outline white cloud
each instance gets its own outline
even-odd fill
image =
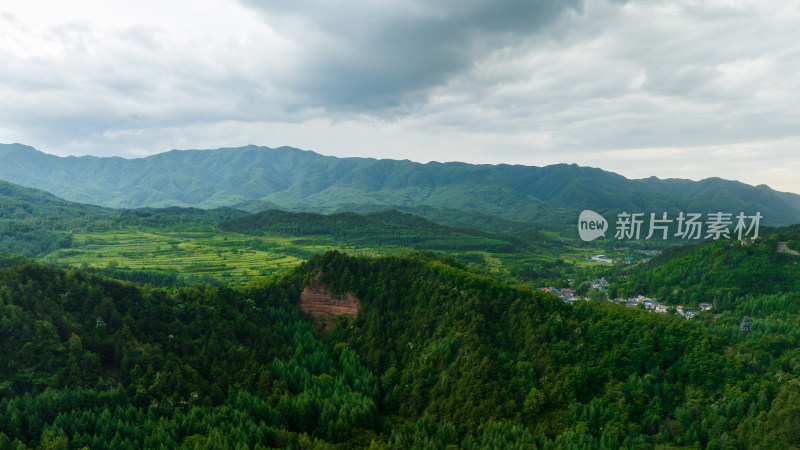
[[[559,162],[593,165],[634,177],[725,177],[800,192],[795,154],[800,138],[800,45],[796,38],[800,23],[798,4],[788,1],[587,1],[576,5],[518,1],[424,2],[299,2],[241,3],[233,0],[109,2],[81,0],[70,2],[6,1],[0,7],[0,99],[0,142],[21,142],[51,153],[139,156],[177,148],[208,148],[249,144],[294,146],[334,155],[542,165]]]

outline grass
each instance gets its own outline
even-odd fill
[[[107,231],[73,233],[71,248],[58,250],[42,258],[46,262],[80,267],[173,271],[185,282],[212,280],[230,285],[243,285],[262,277],[291,269],[317,253],[334,250],[362,256],[405,255],[415,252],[412,248],[397,246],[366,247],[339,242],[327,235],[309,236],[271,236],[253,237],[215,230],[210,226],[167,228],[130,227]],[[542,280],[537,281],[520,279],[512,274],[523,269],[562,259],[581,269],[618,270],[619,265],[615,268],[585,262],[591,255],[604,252],[598,249],[561,247],[555,251],[542,248],[526,253],[510,253],[468,252],[458,253],[458,258],[488,273],[516,283],[529,284],[535,288]],[[609,251],[609,256],[617,256],[617,252]]]
[[[46,262],[76,266],[103,268],[107,267],[156,270],[174,270],[185,279],[199,275],[208,275],[219,281],[232,285],[245,284],[260,277],[287,270],[299,264],[314,254],[336,249],[349,253],[368,256],[408,254],[414,250],[401,247],[384,247],[370,248],[342,245],[325,236],[299,238],[277,237],[253,237],[214,231],[166,231],[155,229],[132,227],[118,230],[74,234],[72,248],[58,250],[44,257]]]

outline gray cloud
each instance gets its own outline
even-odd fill
[[[565,36],[561,41],[527,42],[509,51],[496,52],[477,69],[459,74],[458,82],[442,88],[441,96],[464,99],[460,102],[442,103],[442,108],[458,111],[467,121],[470,109],[476,112],[468,128],[488,130],[530,129],[553,132],[553,149],[593,151],[598,149],[709,145],[783,138],[797,134],[799,93],[793,75],[799,67],[795,58],[797,46],[787,23],[797,24],[797,16],[782,20],[769,10],[756,13],[747,9],[681,7],[684,3],[632,2],[623,8],[602,2],[590,2],[580,14],[570,14],[558,22]]]
[[[800,187],[791,172],[774,170],[775,166],[794,167],[800,120],[800,45],[795,37],[800,26],[799,6],[788,0],[728,2],[724,1],[512,1],[380,2],[351,0],[346,2],[230,0],[216,9],[191,15],[179,5],[162,17],[110,22],[93,7],[85,5],[85,16],[39,24],[37,15],[18,15],[0,5],[0,99],[0,142],[20,141],[58,154],[139,155],[177,148],[202,148],[248,144],[300,146],[327,154],[402,158],[538,164],[575,161],[639,176],[642,167],[659,176],[699,176],[705,166],[709,175],[743,179],[754,174],[767,177],[760,181]],[[729,151],[729,165],[718,162]]]
[[[290,80],[284,80],[292,89],[304,93],[303,102],[329,110],[370,111],[389,109],[425,100],[429,89],[444,84],[452,75],[467,69],[498,47],[513,45],[529,36],[540,32],[566,12],[579,6],[577,0],[554,2],[545,0],[531,1],[510,0],[431,3],[422,1],[385,6],[375,2],[356,2],[345,8],[337,3],[313,1],[271,2],[267,3],[250,0],[241,1],[260,12],[266,21],[303,44]]]

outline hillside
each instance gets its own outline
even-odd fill
[[[351,212],[325,215],[271,210],[253,215],[228,206],[208,210],[190,207],[144,208],[119,210],[69,202],[42,191],[0,181],[0,251],[35,257],[56,265],[70,264],[120,279],[158,286],[179,286],[201,280],[213,284],[243,285],[259,277],[293,267],[317,253],[334,250],[367,255],[381,254],[403,255],[419,250],[456,253],[461,260],[471,262],[495,273],[529,281],[538,275],[534,269],[552,266],[560,258],[555,251],[564,246],[556,236],[545,237],[539,226],[500,219],[496,217],[447,209],[415,208],[434,215],[443,221],[456,223],[458,227],[444,226],[411,214],[388,210],[358,214]],[[544,278],[559,277],[563,274],[548,270]],[[504,230],[500,232],[478,231],[475,227]]]
[[[103,230],[132,226],[147,226],[168,229],[177,225],[189,226],[203,224],[213,224],[247,215],[247,213],[236,209],[223,207],[209,210],[194,208],[173,207],[160,209],[144,208],[133,210],[119,210],[67,201],[46,192],[32,188],[28,188],[0,180],[0,252],[15,253],[30,257],[40,257],[60,248],[70,248],[74,233]]]
[[[5,367],[0,376],[0,446],[60,446],[100,448],[178,446],[324,446],[338,443],[350,447],[394,448],[459,446],[465,448],[537,447],[546,448],[615,448],[637,446],[797,446],[794,420],[800,413],[793,374],[778,372],[798,359],[772,346],[772,339],[754,331],[751,342],[674,316],[657,315],[615,305],[589,302],[569,305],[545,293],[516,288],[466,270],[451,260],[419,255],[408,258],[361,259],[328,252],[287,273],[239,290],[198,286],[173,290],[143,289],[70,270],[58,270],[16,259],[0,265],[0,323],[5,336],[0,351]],[[318,335],[298,305],[307,287],[353,299],[356,317],[339,316],[325,336]]]
[[[681,304],[714,303],[716,311],[733,309],[737,300],[749,296],[757,296],[800,291],[800,257],[777,251],[779,241],[788,241],[791,248],[798,248],[797,244],[799,236],[796,226],[767,229],[768,236],[753,243],[719,241],[702,244],[670,248],[647,264],[637,268],[626,282],[620,285],[617,294],[623,296],[644,294],[654,296],[671,304]]]
[[[71,246],[68,231],[85,227],[89,224],[107,223],[113,217],[113,211],[106,208],[69,202],[41,190],[22,187],[5,181],[0,181],[0,252],[15,253],[31,257],[45,254],[57,249]]]
[[[50,193],[38,189],[26,188],[22,186],[0,180],[0,218],[10,220],[29,220],[34,219],[44,221],[56,221],[60,220],[67,221],[78,218],[92,218],[111,213],[112,209],[66,201]],[[60,225],[57,229],[63,229],[64,225]]]
[[[254,211],[271,208],[331,213],[344,205],[366,207],[371,206],[448,208],[497,216],[509,221],[538,222],[561,227],[574,221],[574,212],[583,209],[603,211],[732,211],[762,212],[765,223],[778,225],[800,222],[800,196],[774,191],[765,186],[754,187],[733,181],[710,179],[701,181],[645,179],[633,180],[599,169],[562,164],[544,167],[450,163],[417,163],[406,161],[331,157],[288,147],[270,148],[253,146],[213,150],[172,151],[138,159],[83,157],[56,157],[19,144],[0,145],[0,179],[45,190],[72,201],[124,208],[179,206],[211,207],[236,206]]]
[[[337,241],[370,246],[397,245],[422,250],[466,251],[471,250],[512,253],[525,251],[529,247],[529,243],[517,237],[509,235],[487,233],[465,228],[459,229],[436,224],[420,217],[391,210],[363,215],[349,212],[326,215],[311,213],[295,213],[276,210],[269,210],[219,223],[220,229],[249,235],[261,235],[268,233],[291,236],[329,235]],[[544,238],[534,233],[528,233],[527,237],[534,238],[541,242]]]

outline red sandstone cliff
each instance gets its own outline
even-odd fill
[[[341,315],[354,316],[358,313],[361,303],[359,299],[349,292],[344,295],[337,295],[330,293],[327,287],[320,280],[320,275],[317,275],[311,285],[304,288],[300,295],[299,305],[302,310],[310,313],[314,318],[315,327],[319,333],[325,330],[329,330],[335,325],[336,317]]]
[[[301,293],[300,298],[299,305],[302,310],[312,313],[327,313],[333,315],[349,314],[356,315],[360,307],[360,300],[349,292],[345,296],[331,294],[325,288],[307,286]]]

